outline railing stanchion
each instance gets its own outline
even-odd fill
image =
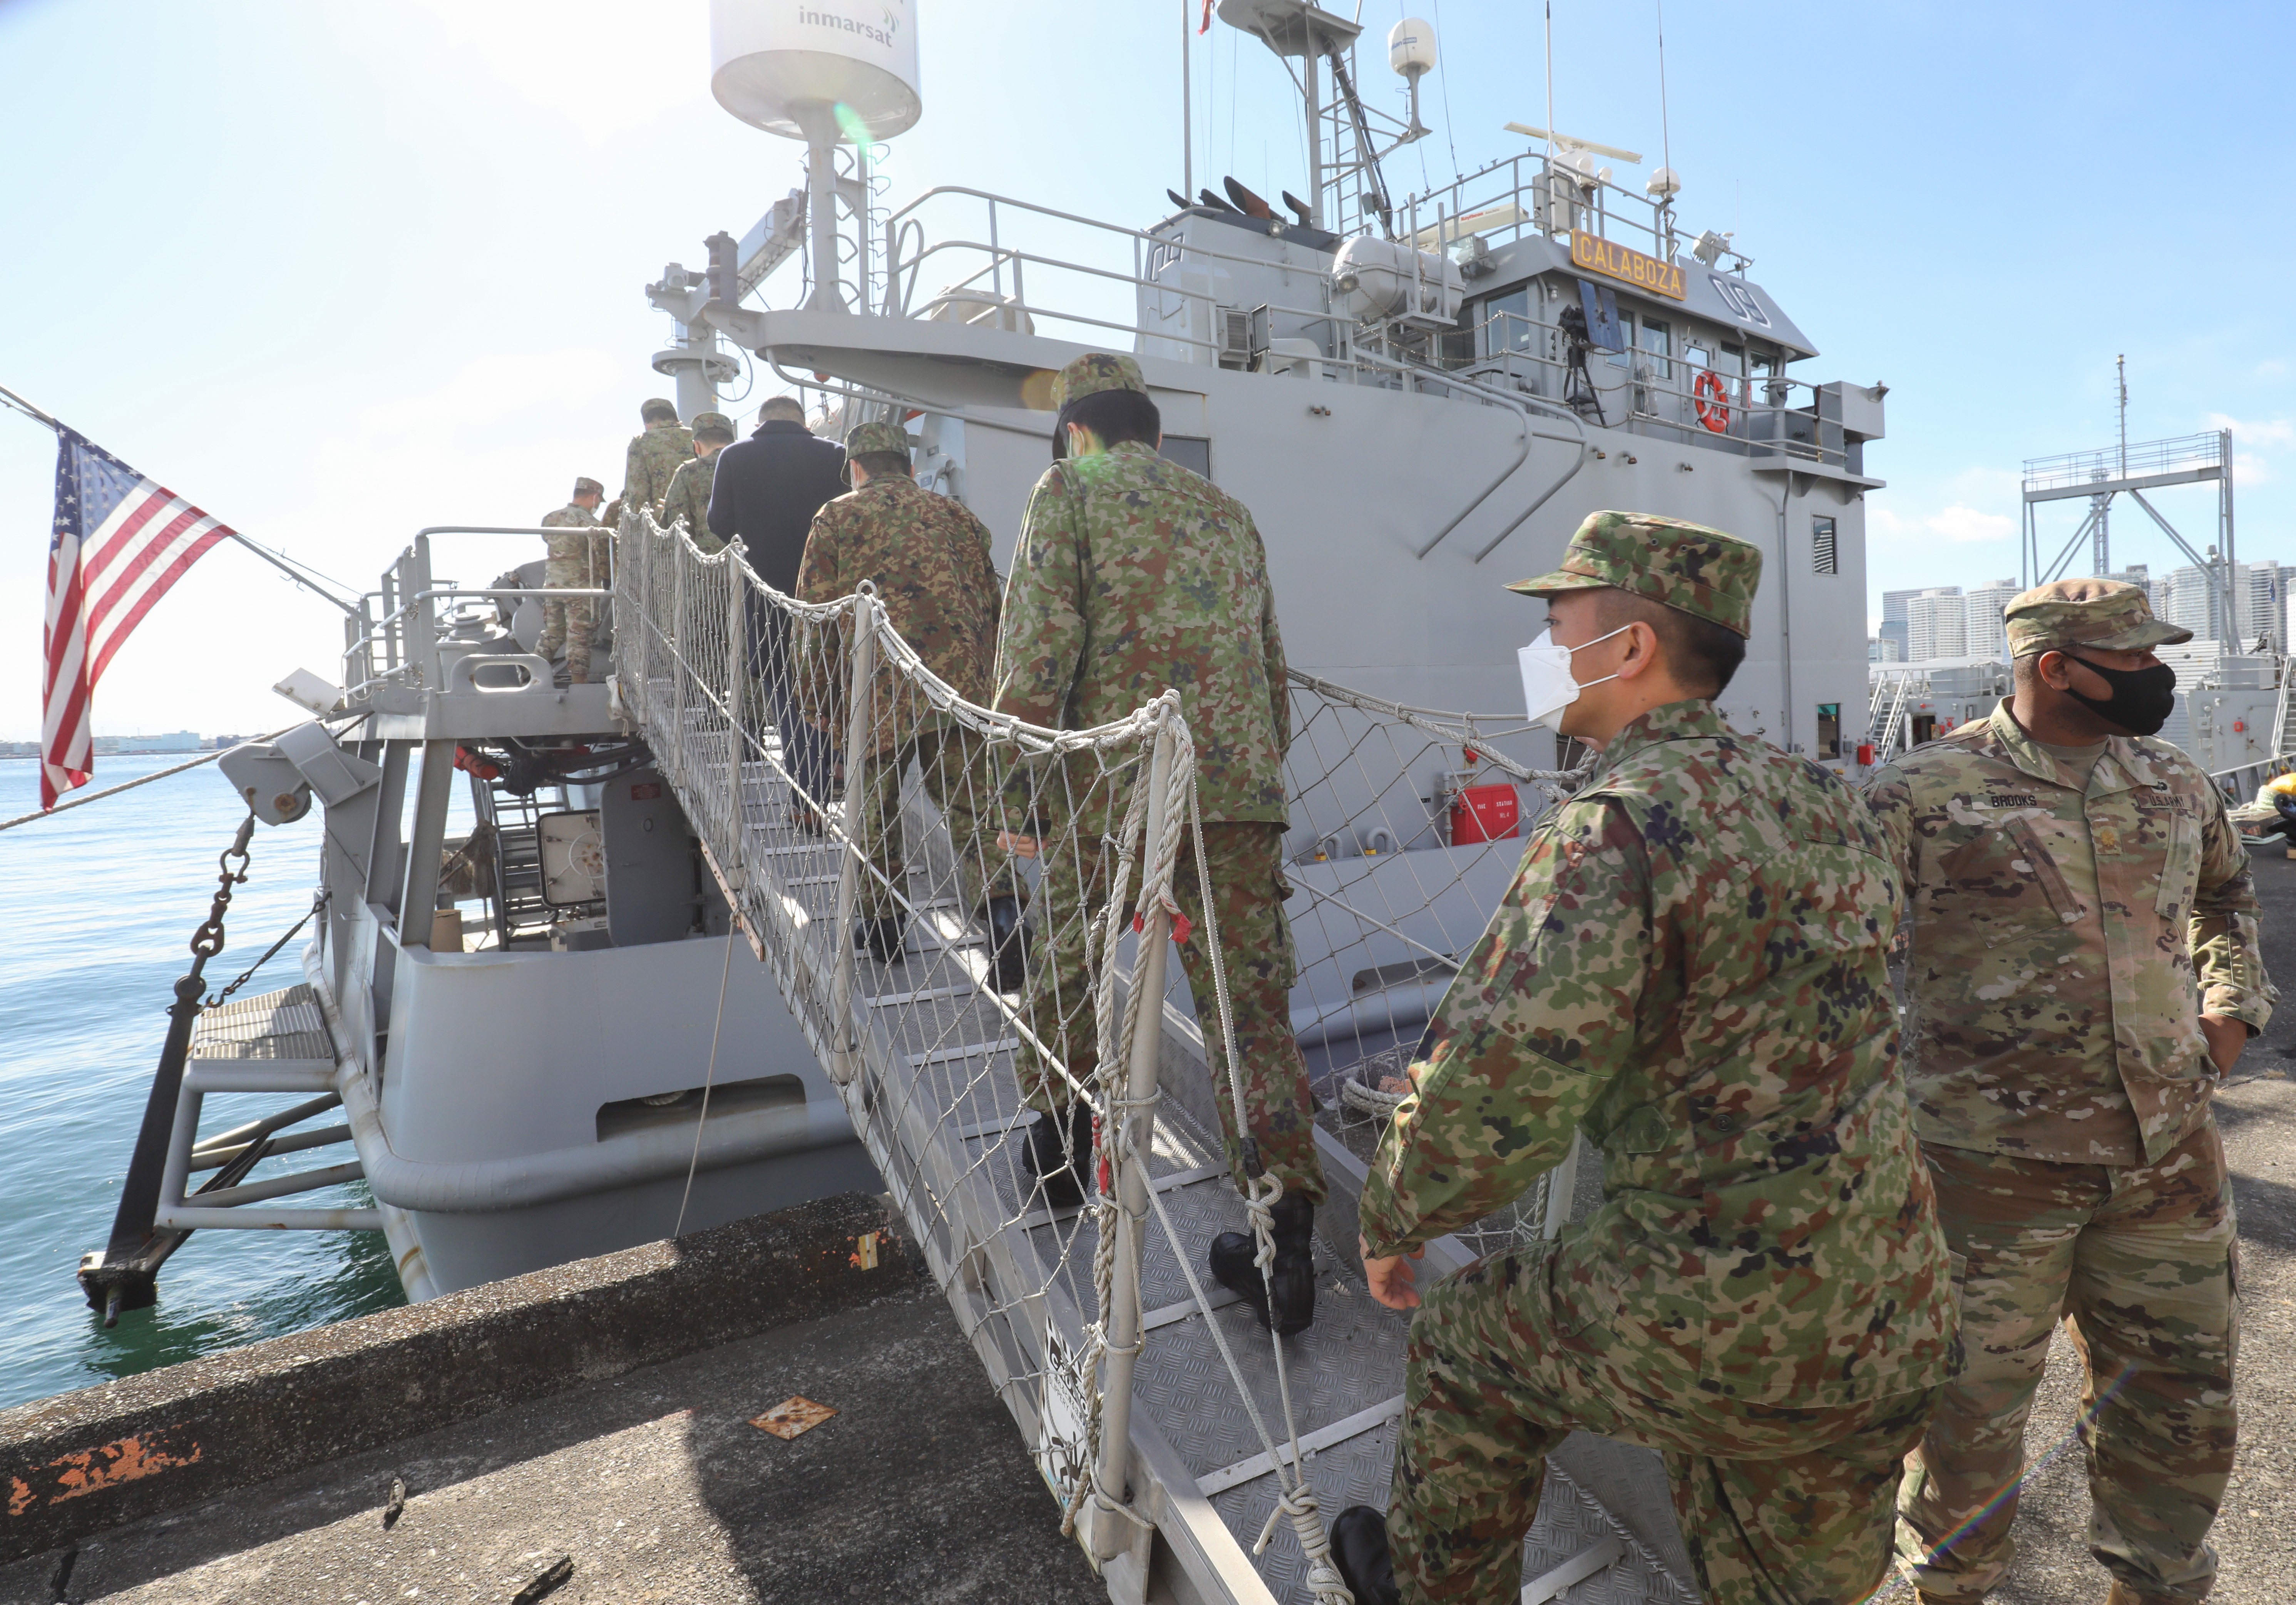
[[[844,751],[845,774],[843,816],[839,827],[843,844],[837,893],[828,1029],[834,1049],[829,1071],[839,1085],[850,1084],[862,1066],[851,1007],[857,964],[855,940],[860,877],[864,869],[861,835],[871,778],[869,760],[875,733],[873,713],[876,634],[880,608],[873,586],[865,580],[855,598],[851,618],[853,636],[849,663],[849,717]]]
[[[1144,924],[1131,979],[1134,1031],[1128,1047],[1122,1121],[1115,1124],[1114,1165],[1119,1207],[1105,1338],[1106,1352],[1097,1485],[1103,1493],[1119,1499],[1128,1481],[1134,1373],[1141,1343],[1140,1268],[1150,1185],[1148,1161],[1152,1132],[1141,1126],[1144,1116],[1151,1126],[1157,1090],[1170,917],[1161,899],[1143,897]],[[1176,744],[1168,722],[1159,726],[1144,783],[1150,787],[1142,853],[1144,887],[1167,826],[1168,794]],[[1136,1535],[1130,1523],[1113,1519],[1103,1524],[1095,1513],[1092,1535],[1095,1553],[1105,1560],[1123,1552]]]
[[[687,736],[688,682],[693,677],[693,661],[689,654],[687,616],[687,575],[692,564],[682,541],[672,543],[673,578],[669,614],[665,631],[673,685],[669,710],[669,736],[674,753],[670,774],[683,782],[690,782],[692,773]]]
[[[726,823],[727,839],[737,860],[742,856],[747,838],[743,774],[749,753],[748,736],[743,724],[744,710],[750,705],[748,679],[746,584],[737,557],[728,553],[726,563],[728,583],[726,679],[725,691],[727,712],[729,789]],[[729,874],[741,874],[735,863],[725,865]]]

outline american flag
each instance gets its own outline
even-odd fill
[[[94,687],[119,647],[163,594],[212,546],[236,532],[69,429],[60,425],[54,519],[47,580],[44,670],[42,807],[52,808],[62,794],[91,779],[91,697]]]

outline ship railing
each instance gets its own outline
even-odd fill
[[[2219,465],[2225,457],[2226,441],[2223,432],[2213,431],[2187,436],[2139,443],[2124,448],[2106,448],[2028,460],[2023,464],[2023,488],[2026,492],[2068,488],[2086,483],[2193,471]]]
[[[1780,373],[1748,372],[1718,345],[1670,342],[1664,350],[1639,345],[1617,352],[1591,348],[1586,354],[1586,374],[1603,420],[1613,425],[1637,424],[1664,430],[1679,440],[1742,455],[1789,457],[1838,466],[1847,465],[1847,443],[1838,424],[1822,416],[1819,385]],[[1440,356],[1445,367],[1558,404],[1570,391],[1567,338],[1555,322],[1502,309],[1444,337]],[[1580,400],[1578,413],[1592,419],[1596,407]]]
[[[1198,1268],[1211,1234],[1248,1225],[1226,1160],[1220,1107],[1236,1106],[1228,1017],[1198,1017],[1192,998],[1228,996],[1218,925],[1201,921],[1170,966],[1177,908],[1205,903],[1192,740],[1175,693],[1093,730],[1053,730],[987,710],[938,677],[894,629],[873,591],[808,605],[766,586],[736,545],[712,555],[635,509],[619,531],[614,688],[683,805],[713,881],[794,1014],[1050,1486],[1110,1576],[1145,1565],[1153,1525],[1198,1523],[1175,1553],[1218,1556],[1195,1582],[1204,1599],[1234,1598],[1222,1567],[1258,1568],[1280,1596],[1322,1541],[1243,1555],[1280,1494],[1302,1520],[1300,1431],[1277,1347],[1246,1379]],[[1496,906],[1521,849],[1519,833],[1565,780],[1536,766],[1552,740],[1515,718],[1477,719],[1405,708],[1294,675],[1288,873],[1302,984],[1292,994],[1293,1026],[1327,1085],[1360,1120],[1382,1104],[1440,989]],[[1251,1418],[1254,1451],[1227,1466],[1177,1466],[1168,1435],[1136,1412],[1133,1377],[1184,1321],[1220,1350],[1221,1409]],[[1045,1106],[1089,1109],[1093,1162],[1082,1206],[1043,1187],[1027,1153]],[[1562,1218],[1543,1193],[1488,1225],[1500,1237],[1538,1235]],[[990,901],[1011,895],[1027,910],[1023,954],[1001,947]],[[1244,1533],[1207,1502],[1217,1488],[1253,1507]],[[1341,1412],[1375,1429],[1392,1418],[1366,1396]],[[1437,1258],[1462,1263],[1473,1251],[1447,1239]]]
[[[2250,802],[2265,785],[2274,779],[2296,770],[2296,754],[2284,753],[2210,773],[2209,778],[2229,804]]]
[[[361,595],[358,615],[346,620],[340,681],[354,702],[381,686],[440,690],[448,688],[455,643],[455,627],[473,603],[484,613],[487,605],[529,600],[591,600],[603,605],[614,596],[603,568],[596,586],[583,588],[468,587],[434,580],[432,537],[442,535],[526,536],[545,538],[565,531],[534,526],[435,526],[422,529],[381,576],[377,588]],[[602,549],[611,539],[611,531],[596,529]],[[488,643],[489,650],[499,652],[499,639]]]
[[[1201,313],[1206,329],[1222,303],[1216,290],[1193,288],[1169,271],[1174,266],[1234,264],[1258,273],[1269,267],[1266,257],[1179,240],[1167,233],[1113,224],[970,186],[943,185],[926,192],[887,218],[883,237],[888,275],[883,309],[887,316],[931,316],[938,308],[964,319],[1018,327],[1023,316],[1170,342],[1206,366],[1215,365],[1226,348],[1215,337],[1192,334],[1160,322],[1152,326],[1139,314],[1140,297],[1151,293]],[[1327,353],[1340,350],[1342,319],[1329,305],[1328,290],[1319,278],[1308,304],[1255,307],[1292,319],[1328,325]],[[927,240],[925,210],[942,214],[962,202],[978,202],[978,214],[946,237]],[[920,298],[925,264],[938,258],[949,277]],[[1331,358],[1334,370],[1349,367],[1343,358]]]
[[[1406,235],[1424,249],[1449,251],[1465,238],[1480,237],[1488,246],[1504,244],[1531,235],[1562,237],[1581,231],[1672,262],[1681,246],[1672,203],[1640,193],[1608,179],[1581,177],[1536,150],[1499,158],[1451,182],[1411,196],[1404,205]],[[1726,248],[1722,254],[1742,274],[1751,259]]]

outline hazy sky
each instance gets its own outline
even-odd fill
[[[646,362],[671,332],[641,287],[721,226],[738,235],[797,180],[797,147],[737,124],[710,100],[703,4],[398,0],[388,5],[0,0],[0,380],[245,532],[363,588],[422,523],[531,523],[586,473],[616,485],[638,400],[668,389]],[[2296,404],[2290,400],[2285,67],[2296,41],[2286,5],[1674,4],[1666,12],[1671,150],[1687,226],[1734,229],[1762,282],[1823,350],[1798,376],[1889,383],[1889,440],[1868,449],[1873,589],[2013,575],[2019,460],[2112,439],[2113,355],[2128,354],[2135,439],[2231,425],[2240,438],[2240,552],[2295,562]],[[925,118],[891,147],[890,199],[960,182],[1136,226],[1163,215],[1181,174],[1180,0],[918,0]],[[334,676],[338,616],[226,547],[177,587],[115,660],[95,699],[98,732],[268,729],[293,716],[266,687],[299,664]],[[1544,121],[1544,57],[1537,4],[1411,0],[1437,23],[1444,64],[1425,82],[1423,115],[1438,132],[1390,166],[1399,190],[1523,146],[1502,124]],[[1633,0],[1555,0],[1555,121],[1575,134],[1656,152],[1661,144],[1654,7]],[[1193,53],[1197,184],[1231,172],[1263,193],[1304,188],[1302,144],[1283,71],[1258,43],[1218,24]],[[55,451],[48,431],[0,413],[0,737],[36,734],[40,610]],[[539,550],[509,539],[443,557],[443,572],[473,584]],[[2170,564],[2166,541],[2121,520],[2115,557]],[[1366,98],[1400,109],[1380,48],[1359,62]],[[1362,21],[1375,43],[1406,7],[1365,0]],[[2162,510],[2199,523],[2206,496],[2169,492]]]

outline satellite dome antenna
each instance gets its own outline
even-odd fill
[[[865,164],[865,144],[906,132],[922,116],[914,0],[710,0],[711,92],[720,105],[738,119],[770,133],[804,141],[808,148],[808,202],[813,286],[808,309],[846,310],[840,278],[835,146],[850,143]],[[861,237],[866,240],[865,187],[846,203],[862,221]]]
[[[1407,80],[1409,94],[1409,136],[1419,137],[1428,133],[1420,117],[1419,94],[1421,78],[1439,63],[1435,29],[1425,18],[1405,17],[1390,29],[1388,39],[1391,70]]]

